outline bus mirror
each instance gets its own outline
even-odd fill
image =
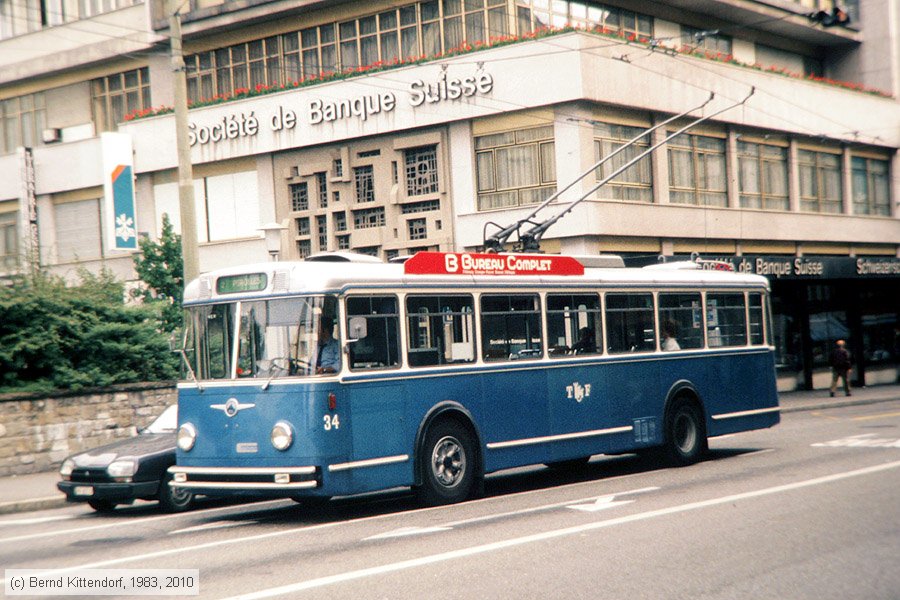
[[[349,318],[349,324],[348,333],[349,337],[348,342],[354,342],[364,338],[367,336],[367,318],[360,316]]]

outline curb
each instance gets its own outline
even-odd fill
[[[854,400],[824,401],[796,406],[787,406],[781,405],[780,413],[786,413],[797,412],[854,406],[874,404],[893,401],[900,399],[894,395],[889,397],[867,398],[861,398]]]
[[[0,515],[5,514],[60,508],[67,504],[65,497],[55,497],[29,499],[0,503]]]

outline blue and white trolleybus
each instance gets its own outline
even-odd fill
[[[301,262],[272,262],[209,272],[190,284],[185,292],[186,328],[184,351],[192,378],[179,384],[178,452],[173,485],[201,493],[323,499],[409,485],[430,505],[459,501],[470,496],[487,473],[529,464],[577,464],[596,454],[657,451],[678,465],[700,459],[710,437],[769,427],[779,423],[767,281],[762,277],[708,269],[692,261],[626,269],[618,257],[598,256],[581,258],[539,254],[485,254],[423,252],[395,265],[363,256],[323,255]]]

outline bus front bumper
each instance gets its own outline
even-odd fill
[[[169,468],[169,472],[172,476],[171,486],[203,493],[227,493],[231,491],[274,492],[278,495],[290,496],[292,492],[315,489],[321,486],[321,470],[315,466],[292,467],[201,467],[176,465]]]

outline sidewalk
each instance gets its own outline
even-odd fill
[[[66,504],[64,496],[55,488],[59,477],[57,470],[41,473],[4,477],[0,478],[0,515],[5,514],[61,507]],[[851,398],[841,395],[831,398],[827,390],[804,391],[784,393],[779,395],[782,413],[815,410],[845,406],[868,404],[900,399],[900,384],[860,388],[853,388]]]

